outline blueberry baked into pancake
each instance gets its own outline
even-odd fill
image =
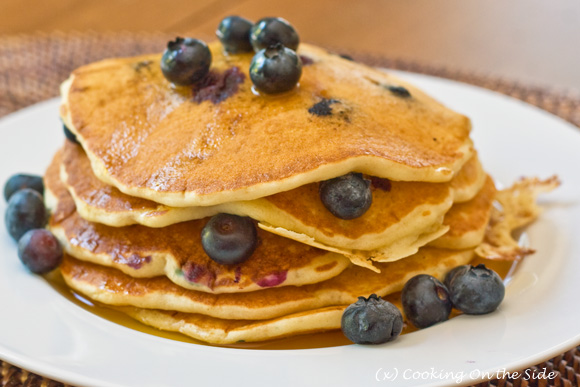
[[[339,329],[355,343],[381,343],[395,339],[407,325],[423,328],[448,319],[453,308],[463,313],[480,314],[495,311],[504,296],[504,286],[497,274],[482,264],[470,266],[477,252],[484,259],[516,260],[533,251],[520,247],[510,234],[537,217],[536,195],[558,185],[557,179],[528,179],[500,192],[482,165],[470,136],[470,119],[447,108],[417,88],[386,73],[301,42],[294,28],[282,18],[263,18],[256,23],[234,16],[223,19],[217,30],[218,41],[208,44],[194,38],[175,38],[162,54],[109,59],[77,68],[62,85],[60,113],[67,139],[46,171],[43,185],[38,178],[18,174],[6,186],[10,200],[6,216],[7,228],[19,245],[19,257],[33,272],[44,273],[58,268],[68,286],[92,301],[123,312],[145,324],[214,344],[258,341]]]

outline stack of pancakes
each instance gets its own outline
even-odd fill
[[[483,170],[469,136],[469,119],[448,109],[419,90],[387,74],[302,43],[299,50],[304,66],[300,84],[291,92],[274,96],[261,95],[254,90],[248,74],[252,54],[225,55],[219,43],[210,45],[213,58],[210,74],[196,87],[175,87],[165,80],[159,67],[160,55],[107,60],[77,69],[62,86],[61,118],[77,141],[67,140],[46,172],[47,203],[52,212],[50,227],[67,252],[60,270],[69,287],[100,303],[118,308],[144,323],[215,344],[265,340],[292,335],[340,328],[341,311],[360,296],[385,295],[401,290],[407,280],[422,272],[441,278],[449,269],[471,261],[474,248],[482,242],[495,194],[493,181]],[[201,230],[213,215],[226,213],[253,218],[260,243],[250,258],[239,265],[220,265],[208,257],[201,246]],[[319,196],[319,182],[349,173],[358,172],[371,181],[373,201],[367,213],[353,220],[338,219],[325,208]]]

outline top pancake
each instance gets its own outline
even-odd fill
[[[163,78],[159,67],[160,55],[106,60],[77,69],[62,87],[63,102],[61,113],[64,122],[75,134],[87,152],[96,177],[127,194],[178,207],[215,205],[221,203],[259,198],[354,171],[395,180],[435,182],[449,181],[471,155],[470,124],[467,118],[446,108],[419,90],[387,74],[341,58],[306,44],[300,45],[299,54],[313,62],[304,66],[299,86],[290,92],[276,96],[256,95],[247,72],[253,55],[224,55],[220,43],[210,45],[213,57],[211,70],[214,77],[237,66],[246,77],[234,95],[218,103],[209,101],[195,102],[194,98],[206,89],[196,92],[191,88],[176,88]],[[322,116],[311,113],[309,109],[324,99],[338,100],[330,104],[331,114]],[[402,97],[390,91],[388,86],[403,86],[410,91],[411,97]]]

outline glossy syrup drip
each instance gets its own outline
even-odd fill
[[[102,318],[128,328],[159,337],[177,341],[209,346],[216,346],[199,341],[179,333],[163,331],[143,324],[123,313],[90,300],[70,289],[64,281],[59,271],[54,271],[44,277],[52,287],[71,302],[80,307]],[[294,336],[286,338],[254,343],[238,343],[230,345],[225,345],[222,347],[245,349],[276,350],[307,349],[342,346],[352,344],[339,330],[328,332]],[[517,261],[510,261],[490,260],[476,257],[470,264],[475,265],[482,263],[499,274],[507,285],[516,270]],[[387,300],[400,307],[400,292],[383,297]],[[402,334],[413,332],[418,329],[405,322]],[[454,309],[450,318],[460,315]]]

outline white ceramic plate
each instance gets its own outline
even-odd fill
[[[379,385],[416,386],[462,385],[480,381],[487,373],[492,379],[498,370],[517,370],[532,365],[580,344],[580,309],[577,305],[580,292],[580,238],[575,238],[580,227],[580,130],[549,114],[507,97],[474,87],[431,77],[402,73],[404,77],[452,108],[469,116],[473,122],[473,137],[484,165],[499,183],[506,185],[523,175],[546,177],[557,173],[564,183],[557,191],[542,198],[546,211],[528,231],[529,239],[538,252],[525,260],[508,286],[506,297],[499,310],[492,314],[478,317],[462,316],[428,329],[400,337],[395,342],[379,346],[346,346],[320,349],[276,351],[228,349],[177,342],[131,330],[95,316],[62,297],[41,278],[28,273],[17,260],[15,245],[8,236],[3,221],[0,230],[0,358],[34,372],[76,385],[113,386],[183,386],[202,385],[271,386],[320,385],[347,386]],[[63,140],[61,125],[57,113],[58,100],[50,100],[14,114],[0,121],[0,184],[15,172],[42,173]],[[5,202],[0,199],[0,213],[4,214]]]

